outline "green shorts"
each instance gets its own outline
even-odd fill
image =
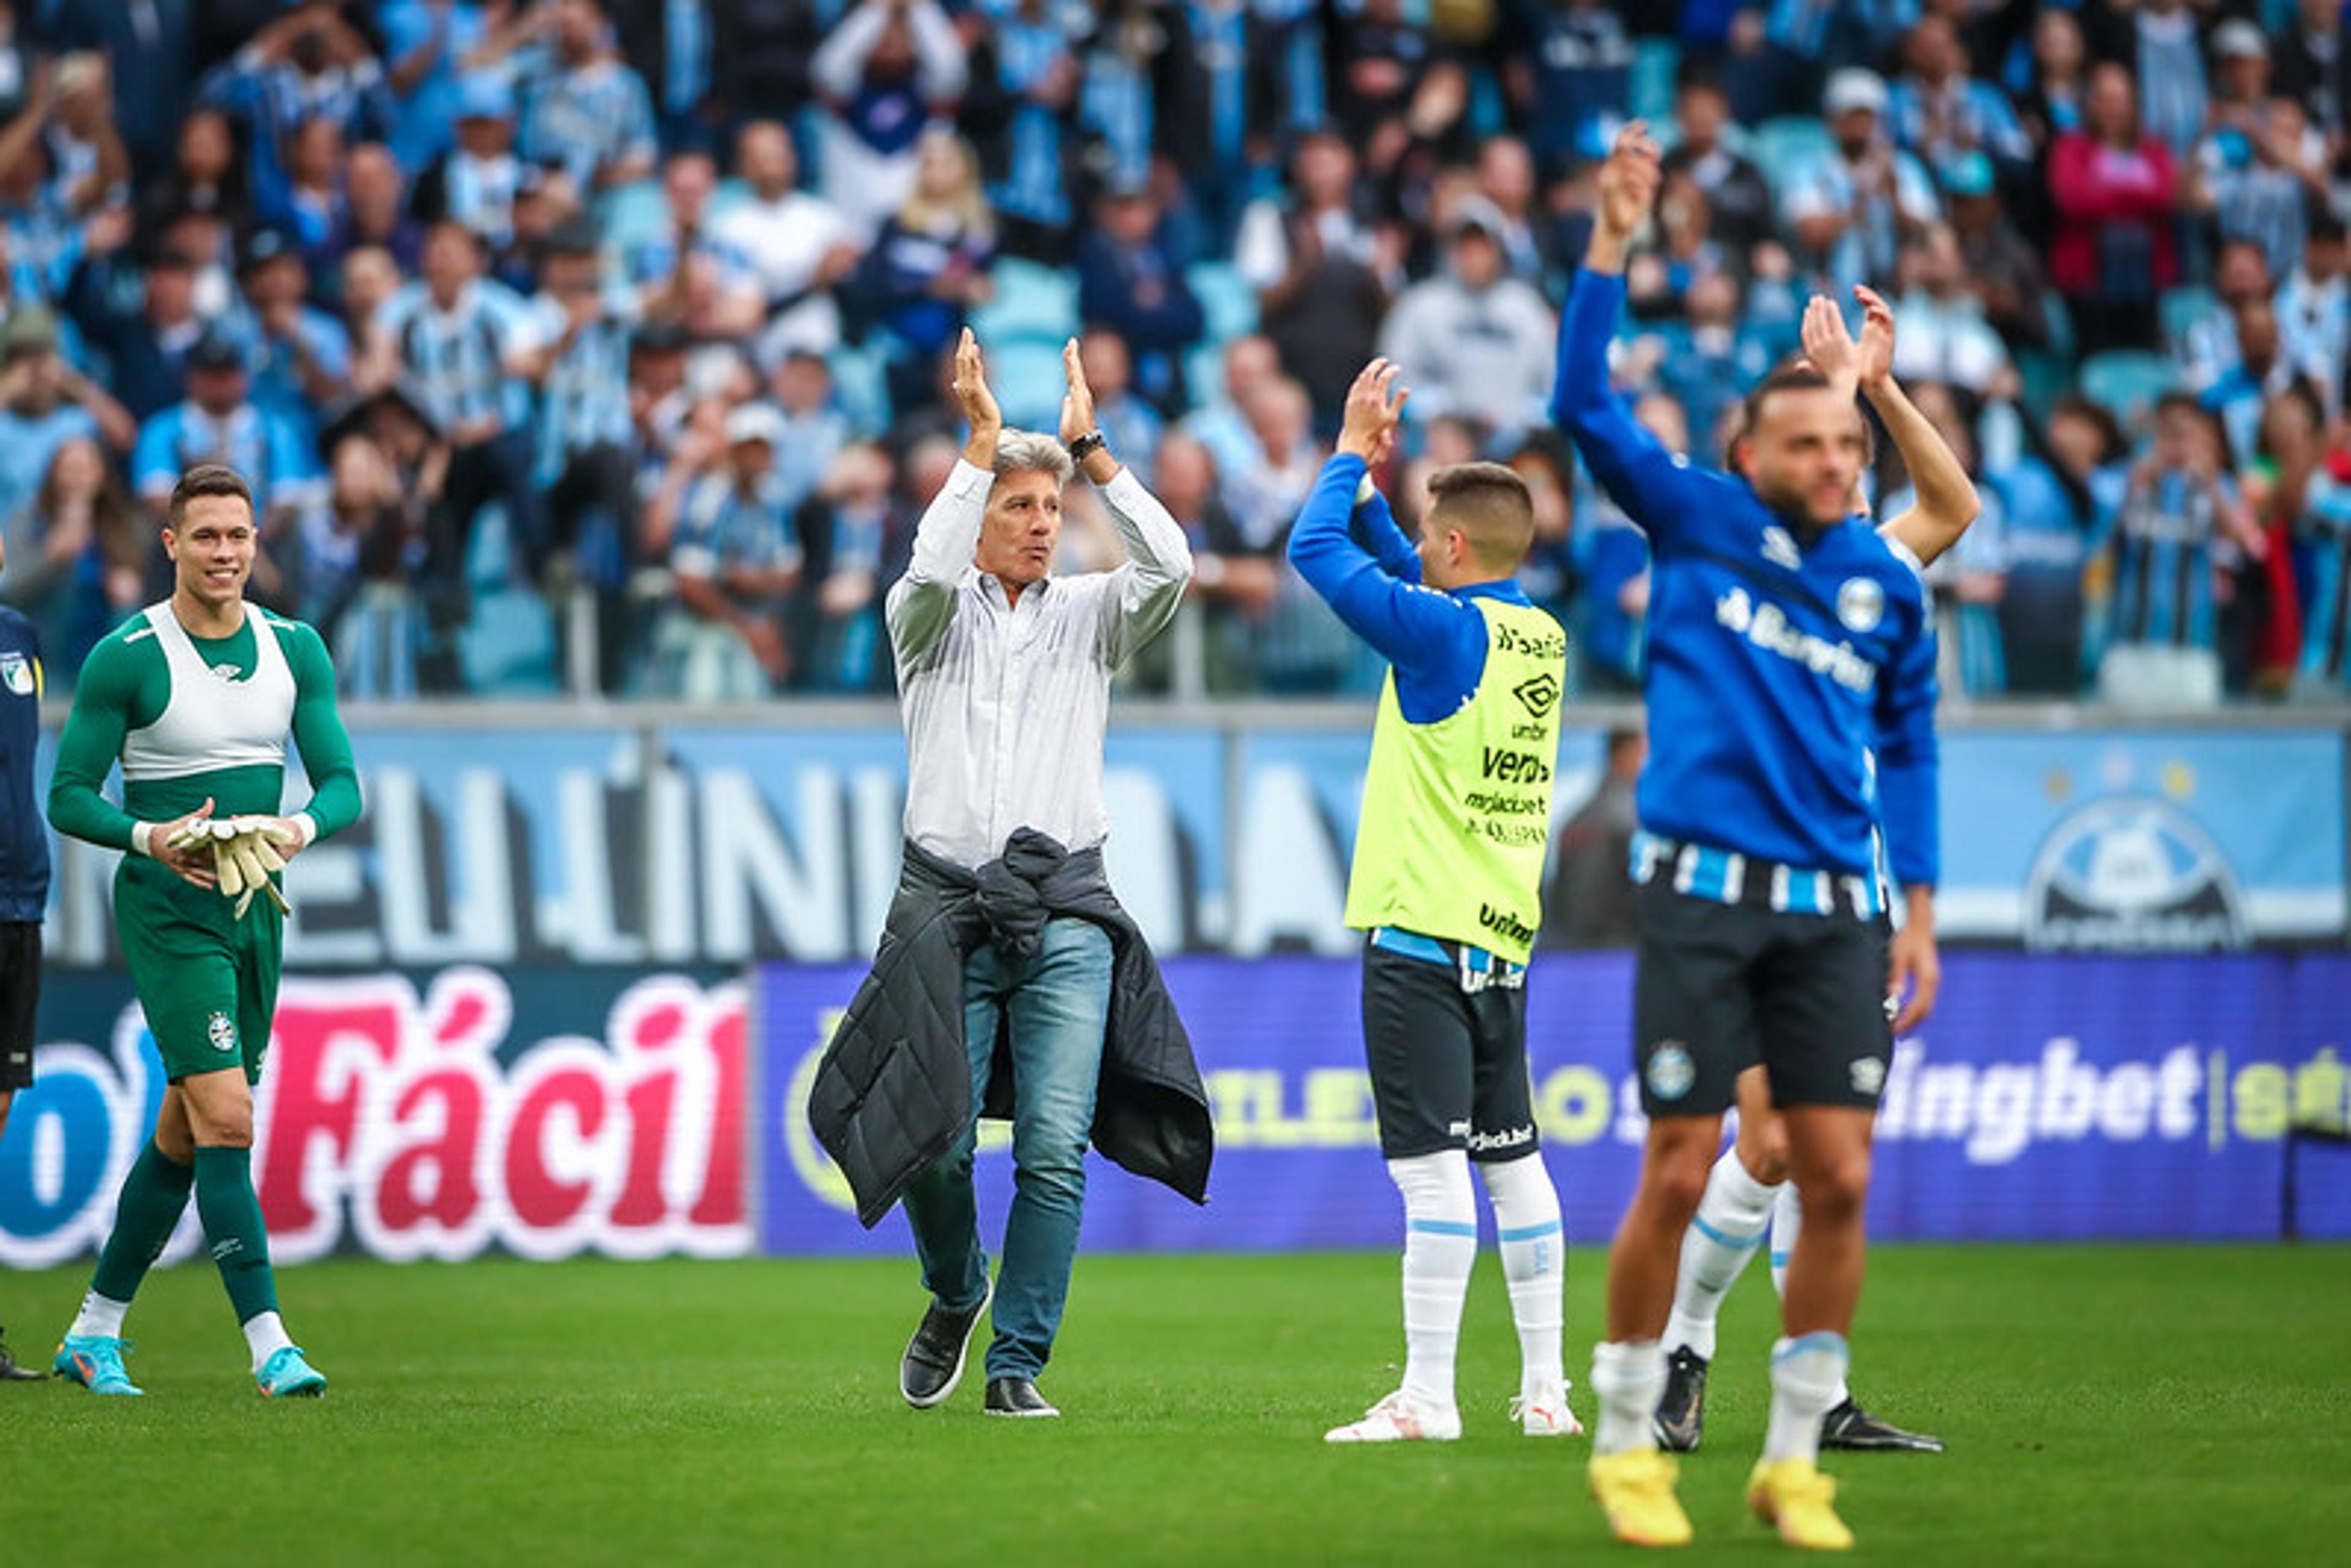
[[[266,896],[255,899],[242,918],[235,916],[235,903],[214,891],[192,887],[150,859],[126,855],[115,883],[115,918],[119,942],[169,1080],[241,1067],[249,1083],[257,1083],[268,1046],[282,964],[283,916]]]

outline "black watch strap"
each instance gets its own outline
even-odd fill
[[[1107,442],[1100,431],[1096,430],[1083,434],[1069,444],[1068,450],[1073,461],[1081,463],[1094,452],[1106,449]]]

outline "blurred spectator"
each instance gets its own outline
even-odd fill
[[[302,121],[289,136],[290,147],[281,178],[267,190],[258,206],[262,222],[292,234],[308,258],[323,258],[350,220],[345,191],[349,172],[340,126],[332,119],[320,117]]]
[[[789,674],[789,653],[783,625],[785,601],[799,584],[802,559],[787,505],[772,467],[776,420],[772,410],[748,404],[731,413],[719,443],[697,434],[684,447],[649,511],[653,538],[665,542],[676,598],[654,630],[652,686],[657,694],[696,703],[756,700],[776,689]]]
[[[131,465],[132,486],[156,524],[163,524],[172,490],[183,472],[201,463],[225,463],[246,478],[253,492],[259,538],[252,579],[254,598],[276,609],[291,610],[295,585],[288,576],[292,543],[289,530],[301,507],[314,497],[319,473],[312,447],[290,423],[255,405],[242,348],[220,332],[208,330],[190,350],[186,358],[187,401],[156,413],[142,425]]]
[[[184,396],[183,357],[204,329],[195,308],[197,263],[178,249],[166,246],[134,280],[116,267],[111,255],[90,258],[77,272],[66,303],[86,340],[106,356],[110,391],[131,417],[142,420]],[[137,289],[126,297],[126,285]]]
[[[2026,82],[2020,97],[2020,120],[2034,148],[2044,155],[2057,135],[2081,130],[2085,122],[2089,55],[2081,22],[2075,12],[2058,6],[2044,6],[2034,14]]]
[[[1219,475],[1231,475],[1252,462],[1259,446],[1246,411],[1259,390],[1280,377],[1280,358],[1271,342],[1262,336],[1250,334],[1235,338],[1226,345],[1222,355],[1223,375],[1220,394],[1200,404],[1181,422],[1185,433],[1203,444]]]
[[[2300,515],[2296,558],[2302,614],[2302,646],[2296,686],[2302,695],[2340,701],[2351,687],[2351,452],[2337,440],[2310,477]]]
[[[1216,463],[1206,445],[1180,430],[1165,436],[1155,453],[1153,491],[1186,531],[1196,569],[1188,592],[1208,611],[1203,674],[1206,690],[1217,695],[1248,693],[1254,684],[1253,643],[1257,629],[1271,610],[1282,587],[1283,565],[1271,548],[1245,538],[1219,494]]]
[[[775,467],[787,496],[795,507],[818,489],[851,442],[849,422],[834,404],[834,386],[828,361],[820,354],[798,350],[786,358],[771,378],[771,392],[779,418],[775,437]]]
[[[2189,326],[2177,348],[2185,388],[2199,394],[2212,386],[2241,360],[2235,325],[2236,312],[2246,304],[2272,299],[2274,284],[2262,248],[2251,241],[2233,241],[2220,246],[2213,280],[2218,308],[2202,313]]]
[[[2273,277],[2288,273],[2300,259],[2310,204],[2327,198],[2325,141],[2294,100],[2277,98],[2235,123],[2222,122],[2197,146],[2185,202],[2190,211],[2210,215],[2221,241],[2244,240],[2262,246]]]
[[[2126,68],[2109,63],[2092,72],[2083,130],[2059,133],[2049,153],[2049,187],[2058,217],[2051,251],[2050,281],[2069,303],[2078,346],[2085,354],[2116,350],[2151,350],[2158,340],[2158,297],[2179,278],[2172,219],[2176,205],[2176,183],[2171,154],[2160,138],[2142,131],[2134,83]]]
[[[455,141],[419,179],[414,209],[426,221],[454,220],[474,231],[495,251],[505,250],[515,239],[514,212],[526,167],[515,150],[516,115],[512,89],[502,77],[486,73],[465,78],[455,97]]]
[[[128,453],[137,436],[137,423],[122,406],[73,367],[59,354],[57,319],[37,304],[13,311],[0,332],[0,526],[9,527],[8,553],[19,561],[31,559],[33,543],[14,532],[16,517],[49,471],[57,451],[70,440],[99,441],[117,455]]]
[[[1687,433],[1700,452],[1717,451],[1727,415],[1739,405],[1744,391],[1768,371],[1778,356],[1772,336],[1747,321],[1738,280],[1728,271],[1712,270],[1693,279],[1685,297],[1686,319],[1667,322],[1635,343],[1642,361],[1655,365],[1654,381],[1681,404]]]
[[[10,568],[0,601],[23,612],[39,625],[45,646],[52,650],[51,680],[69,687],[91,647],[129,613],[147,602],[145,564],[154,550],[154,533],[130,500],[112,465],[97,443],[78,435],[58,446],[35,494],[5,523]]]
[[[343,142],[381,140],[395,116],[380,65],[360,36],[343,20],[332,0],[300,0],[266,27],[203,85],[203,100],[227,111],[246,126],[253,193],[265,207],[282,200],[293,172],[298,132],[310,121],[328,120]]]
[[[2132,706],[2212,706],[2224,691],[2219,643],[2219,580],[2226,550],[2260,549],[2235,481],[2228,472],[2225,443],[2216,422],[2185,395],[2171,394],[2158,405],[2154,447],[2133,467],[2101,576],[2111,588],[2098,686],[2105,699]]]
[[[322,253],[313,254],[314,266],[332,267],[353,249],[362,246],[379,246],[392,257],[403,272],[413,272],[421,262],[428,225],[410,210],[407,182],[389,149],[380,143],[364,143],[351,149],[345,172],[340,206],[341,214]]]
[[[2080,689],[2083,676],[2085,600],[2084,579],[2094,549],[2105,538],[2122,498],[2126,479],[2121,461],[2127,450],[2111,414],[2087,400],[2069,399],[2055,405],[2039,450],[2025,454],[2011,467],[1986,477],[2000,499],[2006,527],[2007,575],[2000,611],[2009,691],[2015,695],[2069,697]]]
[[[639,528],[628,375],[630,343],[638,315],[635,299],[625,288],[607,286],[601,275],[596,232],[583,222],[552,235],[540,266],[539,290],[507,351],[507,370],[538,388],[538,434],[530,481],[542,494],[552,544],[574,549],[579,575],[605,596],[607,612],[619,613],[619,593],[634,561]],[[607,644],[611,659],[601,672],[606,691],[619,685],[618,649]]]
[[[1553,431],[1546,430],[1531,434],[1508,458],[1508,465],[1528,484],[1534,517],[1534,540],[1516,576],[1530,599],[1559,618],[1569,616],[1579,584],[1573,560],[1573,494],[1572,479],[1574,454]]]
[[[2276,92],[2300,101],[2314,126],[2332,139],[2341,139],[2346,130],[2346,109],[2351,106],[2351,57],[2343,44],[2343,5],[2340,0],[2299,0],[2293,26],[2277,40],[2273,59],[2272,86]]]
[[[1378,235],[1357,216],[1353,204],[1356,159],[1347,143],[1326,131],[1302,138],[1293,162],[1294,200],[1288,205],[1268,198],[1253,204],[1244,215],[1233,259],[1241,279],[1258,291],[1262,329],[1277,349],[1285,371],[1304,385],[1317,420],[1334,428],[1346,387],[1374,350],[1380,323],[1400,277],[1401,246],[1392,236]]]
[[[1113,187],[1098,204],[1096,222],[1081,242],[1076,256],[1081,316],[1088,326],[1105,328],[1118,334],[1135,359],[1135,382],[1145,396],[1166,407],[1179,402],[1184,396],[1183,355],[1202,336],[1206,326],[1203,308],[1161,233],[1162,208],[1145,183]]]
[[[57,188],[57,201],[65,211],[79,216],[128,199],[131,171],[128,153],[116,128],[113,81],[106,57],[89,50],[66,54],[55,61],[53,110],[46,132]],[[37,95],[45,89],[37,83]]]
[[[163,167],[186,117],[196,78],[194,26],[203,0],[116,0],[101,3],[10,5],[9,11],[47,15],[54,44],[63,49],[93,51],[108,59],[114,86],[114,119],[136,171],[146,176]]]
[[[1959,274],[1980,304],[1983,317],[2011,350],[2045,347],[2050,342],[2050,320],[2045,296],[2045,277],[2039,255],[2007,217],[1989,159],[1978,152],[1961,155],[1946,173],[1945,190],[1949,201],[1952,232],[1958,244]]]
[[[1907,71],[1890,89],[1887,114],[1895,141],[1935,170],[1944,169],[1963,153],[1979,152],[1991,158],[2003,183],[2021,183],[2029,177],[2033,148],[2007,98],[1993,84],[1970,77],[1968,54],[1952,22],[1942,15],[1923,15],[1906,38],[1903,54]]]
[[[906,203],[917,183],[918,143],[935,117],[948,113],[966,92],[968,68],[965,45],[936,0],[859,0],[829,34],[811,64],[813,80],[828,109],[819,189],[861,236],[872,236]]]
[[[795,121],[812,100],[811,62],[820,46],[823,18],[836,14],[834,0],[702,0],[709,17],[711,93],[703,117],[718,131],[738,127],[754,115],[787,123]],[[670,0],[632,0],[639,11]]]
[[[2297,367],[2283,352],[2277,312],[2269,299],[2252,298],[2234,308],[2232,315],[2238,358],[2201,393],[2201,405],[2217,416],[2225,434],[2233,463],[2241,468],[2252,461],[2260,437],[2263,411],[2270,400],[2297,382]]]
[[[868,320],[885,330],[890,391],[894,407],[904,415],[933,400],[938,358],[959,337],[969,309],[993,297],[988,269],[998,243],[994,218],[981,187],[977,161],[967,144],[946,130],[925,132],[918,144],[918,169],[914,187],[865,257],[856,284]]]
[[[911,524],[893,503],[894,465],[879,444],[861,443],[840,449],[818,487],[796,514],[797,529],[806,553],[808,617],[801,639],[804,686],[820,693],[867,694],[883,687],[887,667],[881,618],[882,597],[902,540],[911,537]]]
[[[1917,160],[1893,146],[1884,129],[1888,97],[1883,81],[1869,71],[1855,68],[1839,71],[1830,81],[1822,102],[1834,139],[1834,148],[1793,177],[1783,197],[1784,214],[1801,246],[1841,298],[1855,286],[1894,274],[1900,243],[1940,216],[1933,186]]]
[[[1513,24],[1513,58],[1505,74],[1512,94],[1528,119],[1530,146],[1539,161],[1551,162],[1568,156],[1592,157],[1603,150],[1629,112],[1633,56],[1632,43],[1617,7],[1599,0],[1527,0],[1504,8]]]
[[[1499,216],[1482,197],[1472,197],[1454,210],[1444,273],[1406,288],[1387,318],[1380,341],[1381,353],[1403,366],[1416,416],[1455,414],[1479,422],[1503,442],[1544,421],[1556,363],[1557,317],[1531,285],[1506,274]]]
[[[475,0],[383,0],[376,19],[384,41],[383,63],[394,109],[389,143],[402,170],[412,178],[420,176],[455,146],[454,127],[463,114],[469,83],[464,76],[465,60],[482,50],[488,35],[485,6]]]
[[[2303,611],[2298,591],[2295,558],[2313,490],[2325,456],[2325,415],[2315,392],[2298,381],[2270,398],[2261,412],[2259,431],[2251,457],[2242,469],[2245,502],[2263,544],[2252,570],[2242,574],[2241,597],[2250,634],[2250,686],[2259,695],[2283,696],[2294,683],[2302,653]]]
[[[138,200],[139,227],[143,232],[155,232],[183,211],[215,213],[233,227],[242,228],[251,220],[252,209],[246,166],[237,157],[231,120],[219,110],[203,110],[191,114],[180,127],[170,169],[150,179]]]
[[[2314,213],[2298,266],[2288,277],[2274,299],[2286,347],[2298,373],[2309,381],[2330,413],[2341,411],[2344,372],[2351,361],[2351,231],[2331,212]]]
[[[1554,258],[1552,226],[1536,206],[1539,193],[1535,162],[1526,143],[1513,136],[1499,136],[1486,141],[1479,152],[1476,191],[1492,208],[1500,225],[1498,235],[1509,271],[1514,276],[1541,287]],[[1768,191],[1763,197],[1768,209]]]
[[[1074,135],[1081,74],[1076,46],[1080,30],[1092,25],[1088,10],[1052,0],[1012,0],[998,9],[992,30],[976,52],[964,121],[981,146],[989,201],[998,214],[1007,251],[1050,264],[1065,259],[1072,214],[1064,146]]]
[[[582,197],[644,179],[653,172],[657,152],[651,101],[642,77],[611,52],[604,0],[547,0],[523,14],[490,48],[495,56],[530,43],[514,59],[524,108],[518,147],[527,162],[559,167]]]
[[[2011,369],[2005,346],[1985,319],[1980,299],[1967,288],[1970,281],[1956,237],[1949,226],[1937,224],[1903,247],[1899,274],[1901,291],[1894,306],[1900,325],[1894,357],[1895,373],[1906,383],[1928,382],[1959,388],[1979,401],[1991,392]]]
[[[1322,457],[1312,435],[1311,401],[1296,381],[1277,378],[1253,387],[1242,410],[1249,429],[1250,444],[1229,463],[1217,462],[1222,496],[1243,538],[1255,548],[1271,548],[1284,538],[1311,486]]]
[[[1668,177],[1687,177],[1706,198],[1713,237],[1721,244],[1734,267],[1744,272],[1753,247],[1773,238],[1777,232],[1771,185],[1755,164],[1725,144],[1722,133],[1729,120],[1729,101],[1719,81],[1703,75],[1686,75],[1677,92],[1676,117],[1682,137],[1665,160],[1664,168]]]
[[[764,296],[747,259],[711,229],[708,208],[718,181],[715,161],[708,152],[689,148],[670,156],[661,172],[664,210],[659,222],[637,238],[622,257],[622,277],[639,291],[648,314],[683,315],[686,308],[684,298],[696,263],[713,279],[716,295],[710,319],[696,326],[698,332],[735,340],[746,340],[765,322]]]
[[[424,629],[409,578],[422,567],[426,516],[439,476],[428,474],[421,489],[405,488],[400,469],[373,437],[354,431],[333,443],[328,505],[307,515],[303,538],[305,570],[301,615],[313,623],[333,649],[339,683],[350,696],[373,700],[402,700],[414,697]],[[439,446],[429,462],[445,463],[447,448]]]
[[[2164,146],[2175,161],[2187,155],[2206,127],[2210,96],[2196,18],[2188,0],[2144,0],[2126,10],[2134,43],[2128,61],[2144,103],[2146,134]]]
[[[308,304],[309,272],[291,237],[278,230],[265,229],[256,233],[246,249],[241,283],[255,330],[249,355],[254,402],[285,421],[307,439],[315,430],[318,412],[342,407],[351,392],[352,349],[345,326],[333,316]]]
[[[465,612],[465,558],[477,516],[493,500],[506,503],[510,535],[535,560],[541,541],[530,433],[518,423],[524,406],[508,381],[507,362],[528,340],[524,301],[505,287],[481,277],[485,249],[477,235],[460,224],[446,219],[434,225],[425,247],[422,283],[407,286],[382,308],[373,327],[361,383],[371,388],[403,383],[451,448],[445,487],[434,513],[426,569],[436,630],[452,629]]]
[[[798,157],[789,134],[782,123],[766,119],[745,126],[737,141],[737,170],[749,187],[748,195],[716,220],[716,240],[740,259],[761,295],[767,326],[758,346],[765,363],[776,363],[791,352],[830,353],[841,341],[841,321],[834,289],[854,272],[862,252],[846,218],[828,201],[799,190]]]
[[[1630,946],[1638,937],[1639,925],[1633,881],[1625,874],[1637,826],[1635,790],[1646,756],[1646,736],[1638,728],[1613,729],[1607,738],[1604,768],[1592,795],[1558,831],[1556,866],[1542,903],[1554,916],[1544,926],[1544,945],[1571,948]]]
[[[1112,450],[1148,486],[1152,482],[1155,455],[1166,425],[1158,411],[1134,391],[1133,360],[1123,340],[1114,332],[1099,329],[1087,331],[1081,340],[1081,362],[1093,394],[1097,425]]]

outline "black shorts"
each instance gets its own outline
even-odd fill
[[[42,967],[42,925],[36,922],[0,922],[0,1092],[30,1089],[34,1081],[33,1061]]]
[[[1635,991],[1636,1056],[1644,1111],[1652,1117],[1720,1114],[1735,1103],[1738,1073],[1759,1061],[1768,1069],[1773,1105],[1876,1108],[1891,1060],[1892,1038],[1886,1001],[1889,977],[1887,937],[1883,923],[1840,913],[1819,915],[1722,903],[1677,892],[1662,878],[1640,889],[1642,925]]]
[[[1525,993],[1522,983],[1467,992],[1458,967],[1365,946],[1361,1010],[1384,1158],[1397,1159],[1461,1149],[1481,1163],[1507,1161],[1534,1153],[1538,1146],[1526,1051]]]

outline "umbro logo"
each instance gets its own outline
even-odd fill
[[[1513,693],[1532,716],[1539,719],[1546,717],[1558,704],[1562,695],[1561,684],[1552,673],[1545,671],[1513,687]]]
[[[1761,553],[1768,561],[1790,570],[1802,570],[1802,561],[1801,551],[1792,535],[1784,528],[1777,525],[1768,525],[1762,533]]]

